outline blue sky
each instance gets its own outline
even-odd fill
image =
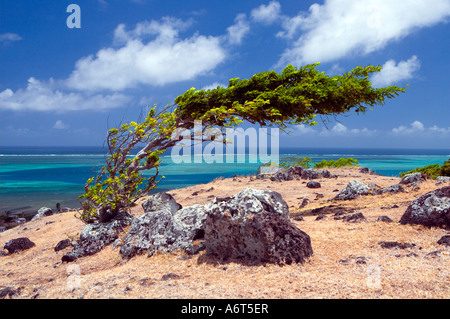
[[[340,116],[325,125],[292,127],[290,135],[281,134],[280,146],[319,147],[450,148],[450,105],[448,75],[450,71],[450,0],[369,0],[361,1],[339,0],[315,1],[204,1],[99,0],[67,1],[58,0],[22,1],[5,0],[0,2],[0,146],[89,146],[102,145],[108,128],[114,127],[121,121],[135,120],[147,105],[167,105],[190,87],[201,88],[227,84],[229,78],[247,78],[260,71],[271,70],[281,71],[287,64],[299,66],[320,61],[320,69],[330,74],[343,73],[356,66],[383,65],[383,70],[371,79],[374,86],[409,85],[406,93],[363,115]],[[66,12],[69,4],[79,4],[82,28],[67,28],[67,19],[72,12]]]

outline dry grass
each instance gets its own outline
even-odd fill
[[[239,261],[220,263],[202,252],[194,257],[179,253],[165,255],[159,254],[152,257],[138,256],[128,261],[121,260],[118,250],[109,245],[96,255],[82,258],[73,263],[61,263],[61,256],[69,250],[54,252],[54,246],[62,239],[78,237],[83,225],[71,212],[43,218],[17,227],[0,234],[0,246],[10,239],[27,236],[37,245],[27,251],[0,257],[0,287],[21,287],[21,293],[15,298],[251,298],[450,298],[450,248],[436,244],[438,239],[450,232],[443,229],[418,226],[401,225],[397,222],[401,217],[410,201],[431,190],[439,187],[432,181],[423,182],[418,190],[406,193],[362,196],[352,201],[332,202],[327,200],[336,194],[335,189],[343,189],[349,180],[358,179],[384,187],[399,182],[398,178],[361,174],[357,168],[332,169],[340,178],[319,180],[323,186],[318,189],[308,189],[303,181],[272,182],[258,180],[250,181],[248,177],[241,177],[234,181],[230,179],[217,179],[210,183],[172,191],[172,195],[184,206],[210,202],[213,196],[231,196],[246,187],[275,190],[281,193],[290,207],[291,216],[304,215],[304,221],[292,221],[311,237],[314,254],[306,263],[281,266],[271,264],[251,266]],[[366,217],[365,221],[353,223],[336,220],[330,215],[318,221],[311,210],[331,204],[354,208]],[[417,246],[405,249],[386,249],[379,246],[379,241],[393,241],[413,243]],[[388,215],[395,223],[378,222],[377,218],[382,215]],[[299,208],[304,198],[310,199],[307,207]],[[136,216],[143,212],[139,206],[133,212]],[[395,203],[399,208],[391,208]],[[198,195],[191,194],[198,191]]]

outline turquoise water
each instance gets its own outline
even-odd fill
[[[92,174],[92,168],[102,166],[104,162],[103,149],[91,147],[65,148],[27,148],[11,147],[0,149],[0,212],[11,211],[18,213],[35,211],[44,206],[54,208],[58,202],[63,207],[76,208],[80,206],[78,198],[84,191],[83,187],[85,182]],[[280,149],[280,158],[296,156],[309,157],[316,163],[324,159],[337,159],[343,157],[352,157],[357,158],[361,167],[366,167],[378,173],[389,176],[397,176],[401,172],[428,165],[437,163],[441,164],[449,158],[450,150],[407,150],[357,149],[286,149]],[[174,164],[170,156],[163,156],[160,174],[165,176],[155,191],[165,191],[197,184],[209,182],[218,177],[230,177],[236,174],[241,175],[254,174],[261,163],[225,163],[188,163]]]

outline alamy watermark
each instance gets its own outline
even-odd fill
[[[220,128],[212,128],[204,129],[202,125],[202,121],[196,120],[192,130],[180,129],[172,134],[172,139],[181,140],[171,149],[171,157],[173,162],[177,164],[184,163],[237,163],[245,163],[248,155],[248,163],[269,163],[278,164],[279,160],[279,128],[258,128],[250,127],[245,129],[241,128],[226,128],[224,133]]]
[[[66,22],[67,27],[71,29],[74,28],[81,28],[81,9],[79,5],[75,4],[69,4],[66,10],[67,13],[72,13],[67,17]]]

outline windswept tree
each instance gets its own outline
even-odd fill
[[[317,70],[318,63],[298,68],[289,65],[280,73],[269,71],[258,73],[247,79],[234,78],[229,80],[228,86],[207,90],[197,90],[192,88],[176,98],[174,102],[158,112],[156,107],[152,108],[141,121],[128,123],[109,130],[106,140],[107,152],[106,165],[102,167],[96,177],[90,178],[85,185],[85,194],[81,195],[83,211],[81,217],[86,222],[98,219],[105,221],[113,217],[120,211],[127,211],[141,197],[156,187],[159,181],[159,167],[161,163],[161,154],[167,149],[175,145],[181,139],[180,130],[188,130],[194,127],[195,121],[201,120],[203,132],[213,127],[233,127],[245,122],[267,126],[276,126],[285,129],[294,124],[316,125],[315,116],[331,116],[345,114],[350,112],[363,113],[375,106],[384,104],[386,100],[395,97],[406,90],[396,86],[375,89],[369,79],[370,75],[381,70],[380,66],[357,67],[350,71],[341,75],[329,76]],[[136,156],[131,154],[137,150]]]

